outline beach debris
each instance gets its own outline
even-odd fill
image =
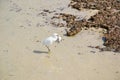
[[[109,33],[104,34],[105,39],[104,44],[104,46],[108,47],[102,50],[106,51],[105,50],[111,51],[111,50],[115,52],[120,52],[120,27],[115,27],[108,32]]]
[[[80,55],[83,54],[79,52],[76,54]]]
[[[85,28],[87,23],[84,21],[86,21],[90,18],[92,17],[90,16],[96,15],[98,12],[98,10],[84,10],[80,12],[82,13],[78,15],[75,15],[64,13],[57,14],[57,16],[53,16],[52,18],[54,21],[52,23],[53,25],[61,27],[66,27],[71,29],[67,30],[66,28],[66,32],[67,36],[73,36],[80,32],[84,26]]]
[[[97,28],[100,28],[104,30],[100,33],[103,34],[102,40],[103,40],[105,48],[104,46],[104,48],[98,47],[96,48],[99,49],[102,51],[109,51],[120,52],[120,36],[119,38],[120,32],[120,1],[118,0],[103,0],[99,1],[93,0],[71,0],[70,4],[67,6],[70,7],[79,11],[80,12],[86,10],[84,9],[88,10],[92,10],[90,11],[96,10],[93,12],[91,12],[91,14],[87,16],[85,13],[82,15],[80,15],[70,14],[66,12],[67,13],[57,13],[58,17],[58,19],[61,19],[67,23],[62,25],[65,25],[62,27],[66,27],[69,29],[65,29],[67,36],[73,36],[77,34],[83,29],[86,29],[84,30],[91,28],[91,27],[99,29]],[[90,15],[94,13],[95,13],[94,15]]]
[[[92,53],[96,53],[96,51],[89,51]]]
[[[80,32],[82,29],[83,28],[79,25],[72,25],[74,26],[70,28],[69,31],[66,29],[65,30],[67,34],[67,36],[73,36]]]
[[[57,11],[53,10],[44,9],[43,12],[50,13],[56,12]]]
[[[118,9],[119,11],[120,7],[120,0],[98,0],[100,1],[96,0],[98,1],[94,0],[71,0],[70,4],[67,6],[72,6],[70,7],[74,8],[78,10],[85,9],[94,9],[103,10],[112,9],[110,8]]]
[[[18,12],[22,11],[21,5],[20,7],[17,3],[13,2],[11,2],[12,6],[10,7],[10,11]]]

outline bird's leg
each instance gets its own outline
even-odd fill
[[[59,38],[57,38],[56,42],[59,43],[60,43]]]
[[[48,50],[49,55],[50,53],[50,49],[46,44],[46,46]]]

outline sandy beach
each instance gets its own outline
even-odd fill
[[[93,29],[83,30],[75,36],[71,37],[69,37],[65,36],[65,27],[61,27],[53,26],[50,24],[52,16],[56,13],[63,12],[67,12],[75,14],[69,10],[72,10],[68,8],[68,4],[70,3],[70,0],[46,0],[48,1],[42,0],[0,0],[0,54],[0,80],[120,80],[120,55],[119,53],[111,52],[107,51],[101,52],[97,49],[89,47],[90,46],[103,46],[103,43],[101,35],[99,32],[101,30],[97,29]],[[47,54],[47,48],[42,44],[42,40],[54,33],[58,33],[62,38],[62,41],[59,43],[54,43],[50,47],[51,51],[51,55]],[[48,10],[53,11],[50,13],[44,13],[43,10]]]

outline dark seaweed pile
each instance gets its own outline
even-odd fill
[[[107,31],[106,35],[105,33],[103,37],[105,38],[104,43],[104,44],[106,47],[101,49],[101,50],[106,51],[111,51],[120,52],[120,0],[72,0],[70,4],[68,5],[72,7],[72,8],[76,8],[74,9],[80,10],[84,8],[87,9],[95,9],[100,10],[98,14],[94,16],[93,16],[87,21],[91,21],[89,22],[85,22],[87,23],[86,26],[90,27],[98,27],[103,28],[107,30]],[[92,26],[91,25],[92,22]]]
[[[104,10],[111,9],[115,9],[119,10],[120,8],[120,0],[72,0],[70,4],[68,5],[76,9],[80,10],[84,8],[87,9],[93,9]]]
[[[74,15],[63,13],[60,14],[60,18],[61,16],[63,20],[66,21],[67,25],[65,26],[71,29],[67,30],[66,29],[67,35],[68,36],[73,36],[80,32],[82,29],[83,28],[89,29],[90,27],[101,28],[106,29],[107,31],[107,33],[102,33],[105,35],[103,36],[105,40],[104,41],[104,46],[107,46],[104,48],[99,48],[100,50],[105,51],[111,51],[120,52],[120,0],[72,0],[68,6],[78,10],[85,9],[92,9],[99,10],[99,13],[93,16],[88,20],[84,20],[78,21],[75,20],[76,17]]]
[[[120,27],[117,26],[108,31],[108,33],[104,34],[105,39],[104,46],[105,46],[107,47],[100,49],[104,51],[109,51],[120,52]]]

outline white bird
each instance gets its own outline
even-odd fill
[[[54,44],[52,43],[57,41],[60,42],[61,38],[57,33],[54,33],[53,35],[47,38],[43,41],[43,45],[45,45],[47,47],[48,51],[49,54],[51,50],[50,51],[49,45],[50,45]]]

